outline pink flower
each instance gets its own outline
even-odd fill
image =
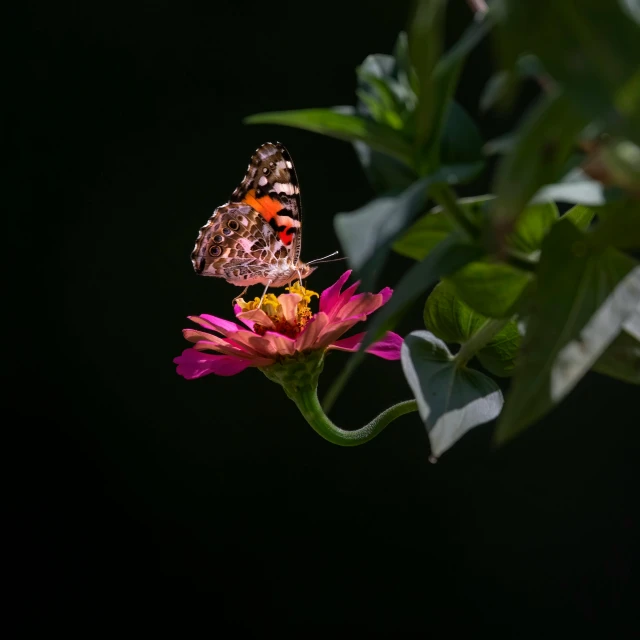
[[[352,271],[347,271],[330,287],[319,296],[319,311],[314,314],[309,307],[310,297],[319,295],[302,287],[297,283],[287,289],[291,292],[277,296],[268,293],[260,307],[259,299],[246,303],[242,300],[234,306],[235,315],[245,326],[206,314],[189,317],[202,329],[183,329],[185,339],[196,344],[174,359],[178,373],[189,380],[212,374],[232,376],[249,367],[267,367],[288,357],[319,350],[325,351],[334,350],[354,352],[358,349],[365,333],[339,339],[350,329],[388,301],[392,293],[391,289],[385,288],[378,293],[355,293],[359,282],[341,291]],[[389,331],[383,338],[366,349],[367,352],[388,360],[399,360],[402,337]]]

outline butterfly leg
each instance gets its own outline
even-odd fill
[[[269,287],[271,284],[272,280],[268,280],[267,284],[260,300],[259,307],[257,308],[260,308],[261,307],[267,292]]]

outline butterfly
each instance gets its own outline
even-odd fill
[[[229,202],[216,208],[209,220],[200,230],[191,258],[195,272],[200,275],[224,278],[228,283],[246,287],[256,284],[265,284],[265,295],[268,287],[282,287],[297,279],[301,281],[313,272],[316,267],[301,261],[301,209],[299,184],[290,154],[281,143],[264,143],[253,154],[243,181],[234,191]]]

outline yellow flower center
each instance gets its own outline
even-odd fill
[[[287,319],[284,314],[280,299],[272,293],[267,294],[260,305],[260,298],[245,302],[241,297],[237,302],[243,312],[261,309],[272,321],[277,332],[294,338],[302,330],[314,314],[308,304],[313,296],[319,298],[319,294],[302,286],[297,280],[293,285],[286,287],[287,292],[300,296],[301,300],[297,303],[295,311],[295,322],[291,323],[291,318]],[[255,323],[254,328],[255,333],[262,334],[270,328]]]

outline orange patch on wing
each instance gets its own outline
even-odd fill
[[[242,201],[261,214],[266,221],[270,221],[273,217],[277,215],[282,208],[282,204],[268,195],[257,198],[255,196],[255,189],[250,189]]]

